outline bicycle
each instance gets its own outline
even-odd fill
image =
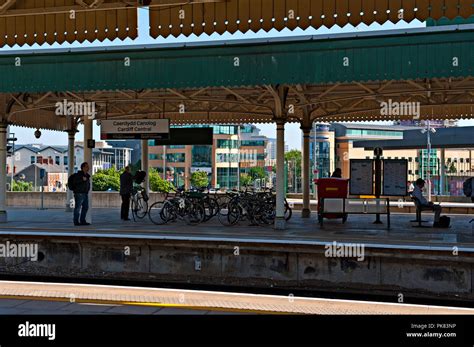
[[[172,197],[167,191],[164,200],[158,201],[151,205],[148,212],[150,220],[156,225],[160,225],[179,220],[184,220],[187,224],[192,225],[198,224],[204,221],[206,217],[206,213],[204,205],[202,201],[202,194],[196,195],[196,192],[186,192],[182,189],[178,189]]]
[[[131,207],[133,220],[142,219],[147,215],[148,211],[148,202],[149,198],[147,193],[145,189],[141,186],[138,185],[133,187],[132,191],[131,202]]]

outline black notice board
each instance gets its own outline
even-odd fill
[[[374,160],[370,159],[350,159],[350,183],[349,185],[350,195],[374,195]]]
[[[407,196],[408,194],[407,187],[408,189],[408,160],[404,159],[388,159],[383,161],[383,190],[382,195],[387,196]]]
[[[213,128],[209,127],[207,128],[170,128],[169,139],[155,139],[154,144],[155,146],[164,145],[213,145]]]

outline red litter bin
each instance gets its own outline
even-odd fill
[[[342,218],[344,224],[347,219],[347,214],[324,214],[322,210],[322,204],[321,202],[323,198],[348,198],[348,179],[336,178],[321,178],[313,180],[317,184],[318,202],[318,219],[321,223],[322,218],[335,219]]]

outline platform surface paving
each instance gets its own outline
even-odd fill
[[[285,296],[209,291],[113,286],[77,284],[7,281],[0,281],[0,314],[209,314],[230,313],[265,314],[402,314],[474,314],[474,309],[466,308],[376,302],[302,297],[290,295]]]
[[[8,222],[0,225],[0,235],[48,235],[129,238],[211,241],[228,241],[295,244],[324,244],[330,242],[357,242],[365,244],[391,248],[446,250],[454,246],[461,247],[463,251],[474,252],[474,223],[469,223],[474,217],[469,215],[451,215],[452,226],[448,229],[430,228],[412,228],[417,223],[410,223],[414,218],[414,214],[391,214],[391,229],[387,231],[385,216],[381,215],[382,225],[373,224],[375,215],[350,215],[346,223],[342,224],[341,219],[325,220],[323,230],[317,222],[314,211],[310,218],[300,218],[300,211],[295,211],[285,230],[274,230],[272,225],[266,226],[250,226],[246,220],[232,227],[223,226],[216,218],[200,225],[186,225],[183,221],[161,225],[155,225],[147,217],[137,221],[120,221],[120,209],[92,209],[92,226],[74,226],[72,222],[72,213],[59,209],[50,209],[44,210],[15,208],[8,211]],[[433,218],[432,213],[423,213],[423,219],[429,221],[426,225],[431,225]]]

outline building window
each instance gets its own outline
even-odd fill
[[[195,145],[192,149],[192,166],[195,167],[212,167],[212,146],[200,145]]]
[[[34,164],[36,160],[35,156],[31,156],[30,159],[30,164]]]
[[[237,187],[238,183],[238,169],[236,168],[217,168],[217,185],[221,188],[232,188]]]
[[[60,156],[55,156],[55,161],[56,165],[60,165]]]
[[[63,159],[63,161],[64,165],[68,165],[68,156],[64,156]]]
[[[236,140],[232,140],[218,139],[217,142],[217,148],[231,148],[233,149],[238,148],[238,141]]]
[[[185,149],[185,145],[171,145],[167,147],[170,149]]]
[[[168,153],[170,154],[166,154],[166,161],[172,163],[184,163],[185,161],[185,153]]]
[[[162,155],[154,154],[149,154],[149,160],[159,160],[161,156]]]
[[[238,132],[238,128],[237,126],[227,125],[214,125],[213,128],[213,133],[217,135],[221,134],[222,135],[236,135]]]
[[[265,141],[263,140],[245,140],[241,141],[241,146],[244,147],[254,147],[265,146]]]
[[[217,153],[216,156],[216,161],[217,163],[234,162],[239,162],[239,155],[234,153]]]

